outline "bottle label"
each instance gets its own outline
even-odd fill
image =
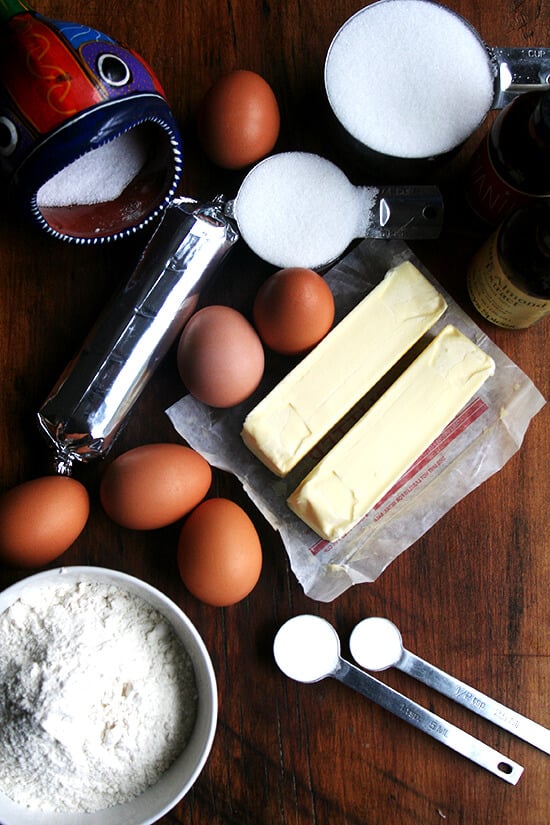
[[[540,320],[550,313],[550,299],[537,298],[526,293],[514,285],[503,270],[499,260],[497,248],[498,230],[486,242],[472,260],[467,275],[467,287],[472,302],[480,314],[492,323],[498,326],[513,329],[526,328]]]
[[[488,140],[486,138],[475,151],[470,163],[466,185],[466,197],[471,208],[479,218],[493,226],[500,224],[511,212],[540,197],[527,194],[509,185],[498,173],[491,159]]]

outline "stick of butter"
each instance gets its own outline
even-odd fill
[[[391,386],[311,471],[287,500],[290,509],[323,538],[333,541],[347,533],[383,496],[453,419],[495,369],[493,359],[452,325],[447,325]]]
[[[375,385],[442,315],[446,308],[446,302],[440,294],[411,262],[407,261],[388,271],[384,279],[246,416],[241,435],[248,448],[276,475],[284,477],[353,406],[365,394]]]

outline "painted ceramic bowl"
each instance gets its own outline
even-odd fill
[[[8,0],[0,5],[0,175],[4,178],[10,202],[16,201],[26,216],[56,238],[85,244],[106,242],[128,236],[152,221],[174,196],[182,173],[182,142],[175,120],[160,83],[149,66],[136,52],[89,26],[45,18],[18,0]]]

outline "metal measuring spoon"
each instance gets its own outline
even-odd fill
[[[227,202],[226,212],[236,223],[242,238],[254,253],[272,265],[284,268],[295,266],[323,268],[337,260],[354,240],[361,238],[421,239],[438,237],[443,226],[444,206],[439,188],[427,185],[374,187],[353,185],[341,169],[325,158],[306,152],[284,152],[267,157],[252,168],[243,181],[234,200]]]
[[[368,670],[378,671],[387,669],[393,666],[408,674],[467,708],[543,751],[550,754],[550,730],[508,708],[422,659],[404,648],[400,631],[390,620],[379,617],[370,617],[361,621],[352,632],[349,643],[352,656],[360,665]]]
[[[277,631],[273,647],[275,660],[280,669],[289,677],[299,682],[312,683],[327,677],[332,677],[354,689],[403,720],[426,733],[510,784],[516,784],[523,772],[522,767],[472,736],[444,720],[342,658],[340,654],[340,643],[337,633],[330,623],[316,615],[304,614],[290,619]]]

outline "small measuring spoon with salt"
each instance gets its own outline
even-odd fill
[[[464,731],[452,725],[357,667],[341,657],[339,637],[329,622],[315,615],[303,614],[292,618],[282,625],[275,636],[273,649],[276,663],[287,676],[299,682],[312,683],[327,677],[332,677],[354,689],[403,720],[426,733],[510,784],[516,784],[523,772],[522,767]]]
[[[438,237],[443,221],[443,201],[437,186],[391,186],[385,187],[355,186],[335,164],[317,155],[305,152],[286,152],[270,156],[254,166],[242,182],[235,199],[227,203],[226,212],[236,223],[244,241],[263,260],[281,268],[297,266],[315,269],[327,266],[341,256],[355,239],[367,237],[378,238],[424,239]]]
[[[393,666],[406,673],[481,716],[545,752],[550,754],[550,730],[508,708],[422,659],[404,648],[400,631],[390,620],[380,617],[369,617],[358,623],[352,632],[349,643],[352,656],[362,667],[372,671],[381,671]]]

